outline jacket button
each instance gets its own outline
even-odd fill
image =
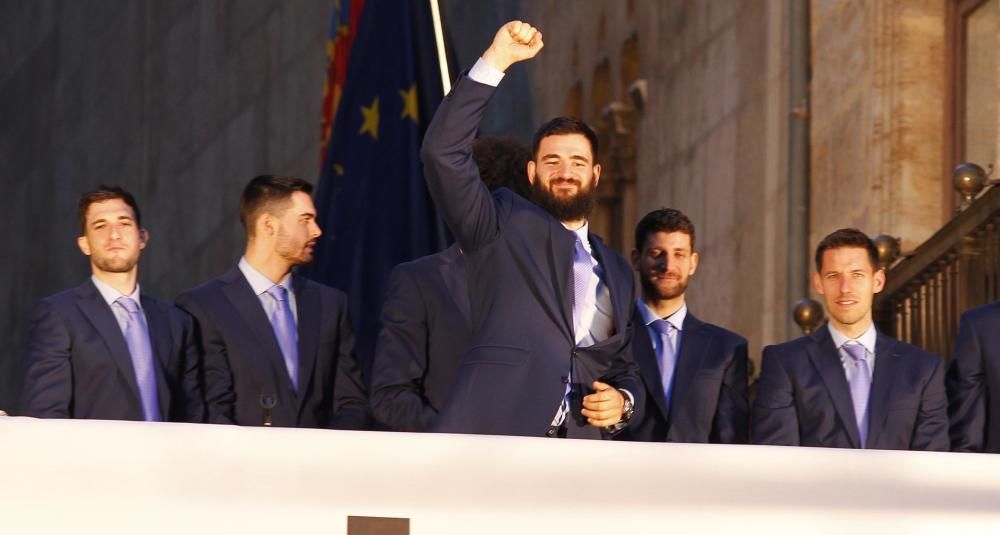
[[[546,433],[546,436],[550,438],[555,436],[556,431],[555,430],[550,428]]]
[[[561,380],[563,384],[568,384],[569,382],[569,380],[567,376],[563,376],[562,375]]]

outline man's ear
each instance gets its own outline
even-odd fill
[[[877,269],[873,275],[873,293],[877,294],[881,292],[884,288],[886,281],[885,270],[881,268]]]
[[[699,256],[697,252],[692,252],[691,257],[691,262],[689,271],[688,276],[693,276],[696,272],[698,267],[699,261]]]
[[[820,273],[814,271],[811,278],[814,290],[820,295],[824,295]]]
[[[535,179],[536,165],[534,161],[528,160],[526,169],[529,183],[533,184]]]
[[[639,271],[640,252],[636,249],[632,249],[630,256],[632,265],[634,270]]]
[[[601,173],[601,164],[595,164],[593,168],[593,172],[594,176],[593,184],[595,188],[598,186]]]
[[[142,250],[146,247],[150,238],[150,234],[149,234],[148,230],[143,228],[139,230],[139,249]]]
[[[91,256],[91,250],[89,242],[86,236],[79,236],[77,239],[77,244],[82,253],[87,256]]]

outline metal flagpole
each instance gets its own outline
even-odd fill
[[[447,95],[450,91],[451,87],[451,77],[449,73],[443,34],[443,28],[440,15],[438,0],[429,0],[434,28],[435,39],[442,80],[443,94]]]

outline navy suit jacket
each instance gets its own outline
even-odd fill
[[[386,300],[382,308],[381,327],[376,346],[371,387],[372,410],[376,421],[392,430],[403,431],[423,431],[428,429],[445,403],[463,354],[468,347],[470,338],[468,290],[465,275],[465,259],[459,247],[454,245],[445,251],[398,265],[390,275]]]
[[[632,322],[635,328],[632,343],[632,353],[641,370],[646,400],[641,420],[629,426],[627,439],[643,441],[700,443],[747,443],[749,438],[749,412],[747,370],[747,342],[745,338],[720,327],[703,322],[688,312],[683,323],[681,343],[673,380],[672,401],[668,412],[659,367],[652,341],[637,306],[633,310]]]
[[[36,304],[31,315],[29,335],[23,361],[23,379],[18,412],[26,416],[46,418],[75,418],[142,421],[143,413],[135,373],[127,343],[113,312],[92,281],[88,280],[80,286],[43,299]],[[201,422],[203,418],[203,405],[200,378],[200,367],[191,318],[170,304],[142,295],[140,300],[147,322],[154,359],[160,414],[165,421]]]
[[[823,325],[810,335],[764,349],[759,386],[752,413],[752,440],[756,444],[859,448],[859,439],[852,399],[842,363],[827,326]],[[947,406],[944,385],[944,366],[942,358],[878,332],[875,362],[869,401],[869,425],[866,448],[948,451],[948,429]]]
[[[569,376],[573,377],[572,416],[567,419],[568,437],[603,438],[604,432],[587,424],[580,414],[580,398],[590,392],[592,380],[601,379],[615,387],[629,389],[642,404],[642,392],[638,369],[627,350],[631,336],[630,309],[635,296],[631,266],[593,234],[589,237],[595,257],[602,266],[613,306],[614,335],[590,347],[576,348],[573,331],[571,274],[576,236],[543,210],[503,187],[491,195],[482,182],[470,148],[485,107],[496,88],[475,82],[463,74],[439,107],[425,137],[422,152],[428,186],[435,203],[465,253],[473,335],[448,400],[434,427],[436,431],[533,436],[545,435],[565,393]]]
[[[950,434],[952,451],[966,451],[1000,453],[1000,302],[974,308],[962,315],[955,349],[949,364],[946,381],[949,400]]]
[[[194,317],[205,368],[206,409],[209,423],[231,423],[241,425],[263,425],[262,397],[271,397],[275,403],[270,414],[273,426],[360,429],[368,424],[366,390],[356,358],[346,296],[341,292],[293,274],[292,283],[296,298],[299,364],[298,393],[293,387],[277,341],[263,307],[241,271],[235,267],[224,274],[180,295],[177,304]]]

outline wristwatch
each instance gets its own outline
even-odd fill
[[[634,413],[634,404],[632,394],[628,390],[620,389],[618,390],[623,397],[624,401],[621,419],[616,423],[607,427],[608,431],[613,434],[625,428],[628,424]]]

